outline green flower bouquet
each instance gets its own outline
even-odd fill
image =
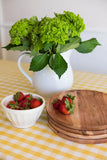
[[[62,53],[68,50],[72,49],[76,49],[78,52],[83,53],[88,53],[92,51],[98,45],[100,45],[96,38],[92,38],[86,41],[82,41],[80,37],[81,32],[85,29],[85,25],[82,18],[78,15],[76,15],[72,12],[68,11],[64,11],[63,14],[54,13],[54,17],[53,18],[47,17],[41,18],[41,20],[40,20],[35,16],[34,16],[29,19],[25,18],[18,21],[12,26],[9,32],[10,36],[11,39],[9,44],[3,48],[5,48],[9,50],[32,51],[29,53],[31,57],[32,55],[32,61],[31,61],[29,70],[34,71],[39,71],[41,70],[48,64],[51,69],[55,71],[55,72],[58,76],[60,78],[67,69],[67,64],[63,57],[62,57],[60,53]]]

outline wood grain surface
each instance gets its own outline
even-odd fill
[[[62,125],[56,121],[51,118],[48,114],[47,112],[47,114],[48,120],[55,126],[59,128],[60,129],[62,129],[69,132],[82,135],[89,135],[87,136],[92,135],[98,135],[107,134],[107,129],[103,130],[97,130],[91,131],[85,130],[81,130],[70,128],[66,126]]]
[[[107,94],[101,92],[89,90],[68,90],[70,91],[65,91],[60,93],[56,95],[51,98],[50,99],[47,106],[46,107],[49,124],[53,130],[53,131],[59,135],[63,135],[67,140],[67,136],[71,139],[75,138],[77,143],[79,139],[79,143],[83,142],[84,143],[98,143],[107,142]],[[75,102],[75,109],[73,114],[68,115],[64,115],[58,111],[59,110],[54,109],[52,104],[53,100],[57,98],[62,99],[63,96],[67,94],[70,94],[75,97],[74,104]]]
[[[84,139],[76,137],[69,136],[57,130],[51,125],[50,124],[49,122],[50,129],[51,128],[54,132],[55,133],[59,136],[65,139],[75,142],[83,144],[93,144],[106,143],[107,141],[107,137],[103,138],[95,139]]]
[[[72,128],[82,130],[98,130],[107,129],[107,94],[102,92],[87,90],[70,90],[72,91],[68,91],[62,92],[52,97],[49,102],[47,106],[47,112],[53,119],[59,123]],[[75,105],[74,113],[69,115],[64,115],[59,112],[59,111],[54,109],[52,103],[54,99],[58,98],[62,99],[63,95],[67,95],[65,94],[70,94],[76,97],[74,101]]]
[[[59,131],[59,132],[67,135],[75,138],[86,139],[84,140],[91,139],[98,139],[107,138],[107,134],[97,135],[83,135],[70,132],[69,132],[66,130],[64,130],[60,128],[53,124],[51,120],[48,119],[49,124],[57,131]]]

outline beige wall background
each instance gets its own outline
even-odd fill
[[[54,12],[58,12],[61,13],[65,10],[69,10],[77,14],[79,13],[82,18],[83,16],[86,27],[86,30],[81,34],[83,41],[92,37],[96,37],[101,44],[102,44],[101,47],[97,47],[92,53],[86,54],[82,54],[78,53],[75,51],[73,51],[71,59],[71,63],[73,70],[77,70],[91,72],[105,74],[107,74],[107,0],[0,0],[0,58],[12,60],[17,60],[19,56],[22,53],[18,52],[8,51],[8,53],[5,49],[1,49],[1,46],[7,45],[8,44],[10,39],[8,33],[9,29],[10,29],[12,24],[16,22],[18,20],[25,17],[29,18],[34,15],[38,16],[40,18],[46,16],[50,16],[52,17]]]

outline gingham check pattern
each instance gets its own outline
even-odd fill
[[[44,108],[44,110],[41,116],[37,122],[33,127],[25,129],[18,129],[13,127],[5,116],[1,109],[1,105],[0,108],[0,156],[1,160],[107,160],[107,143],[97,144],[83,144],[75,143],[71,141],[69,141],[58,136],[49,128],[47,120],[46,110]],[[12,94],[13,94],[18,91],[29,92],[35,92],[28,80],[22,75],[17,66],[17,62],[10,61],[0,60],[0,101],[6,96]],[[78,71],[74,71],[74,83],[72,89],[88,89],[102,91],[107,93],[107,75],[103,75],[91,73],[82,72]],[[27,71],[28,69],[28,64],[23,64],[23,66]]]

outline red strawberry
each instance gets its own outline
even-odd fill
[[[30,102],[33,98],[31,94],[28,94],[24,96],[24,99],[28,99]]]
[[[66,115],[74,112],[74,107],[73,102],[72,100],[71,104],[67,98],[63,101],[62,102],[60,105],[59,110],[61,113],[66,114]]]
[[[7,104],[7,108],[14,109],[19,109],[18,103],[15,101],[11,101]]]
[[[72,96],[68,94],[64,96],[63,95],[62,101],[64,102],[67,98],[69,101],[69,103],[72,103],[75,97],[76,96]]]
[[[24,98],[24,94],[21,92],[17,92],[14,96],[14,100],[16,101],[20,101]]]
[[[72,99],[66,96],[65,95],[62,99],[63,103],[67,98],[70,104],[71,102],[72,104]]]
[[[35,108],[40,106],[42,103],[40,98],[40,100],[35,98],[31,100],[30,105],[31,108]]]
[[[64,114],[66,115],[70,114],[70,109],[69,111],[66,107],[66,104],[63,102],[62,102],[59,108],[59,111]]]
[[[53,107],[56,109],[58,109],[61,103],[61,100],[59,99],[54,99],[53,103]]]
[[[17,102],[13,101],[10,101],[7,105],[6,107],[9,108],[11,108],[11,104],[15,104]]]
[[[19,102],[19,106],[21,110],[24,109],[30,109],[30,101],[26,98],[27,99],[23,99]]]
[[[55,99],[53,102],[53,107],[56,109],[58,109],[61,103],[61,100],[59,99]]]

